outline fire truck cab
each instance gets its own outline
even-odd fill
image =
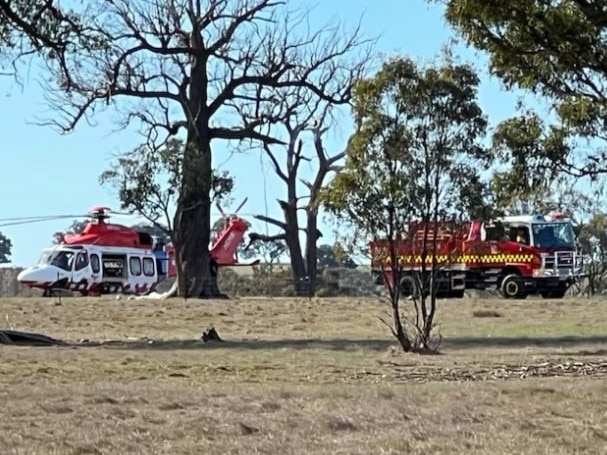
[[[496,280],[497,289],[505,298],[524,298],[531,293],[538,293],[545,298],[562,298],[569,287],[582,276],[582,257],[579,253],[575,234],[571,220],[561,213],[552,213],[545,215],[507,216],[482,224],[479,240],[493,244],[500,244],[503,251],[513,254],[521,253],[533,256],[529,261],[512,261],[505,263]],[[483,283],[491,272],[487,270],[482,280],[472,279],[475,284]]]

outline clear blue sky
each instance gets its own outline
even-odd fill
[[[0,182],[1,205],[0,218],[86,213],[91,206],[102,204],[118,209],[120,204],[112,191],[99,185],[98,176],[109,164],[112,153],[128,150],[139,143],[140,137],[129,131],[113,132],[115,125],[111,124],[109,114],[97,117],[98,126],[90,127],[83,122],[73,134],[62,136],[52,129],[32,124],[36,117],[48,113],[41,90],[36,82],[36,69],[32,68],[29,81],[23,89],[8,77],[0,78],[0,93],[2,116],[0,127],[0,149],[4,157]],[[381,35],[377,50],[387,54],[401,53],[424,60],[432,59],[453,34],[442,18],[442,9],[437,6],[429,6],[422,0],[379,0],[370,5],[368,0],[352,0],[345,2],[324,2],[315,9],[310,22],[324,24],[331,15],[353,25],[364,11],[365,34],[372,36]],[[218,147],[214,153],[214,162],[231,171],[236,179],[235,206],[247,195],[250,199],[241,212],[265,214],[264,188],[258,153],[230,155],[229,151]],[[13,242],[13,264],[24,266],[37,261],[41,249],[50,244],[54,232],[64,229],[71,223],[70,219],[26,225],[0,228]],[[497,81],[485,76],[480,96],[482,104],[493,124],[514,114],[516,98],[514,94],[503,91]],[[280,215],[275,199],[285,194],[282,185],[271,173],[270,166],[265,163],[265,176],[270,216]],[[334,134],[326,147],[341,150],[350,131],[345,127]],[[484,66],[485,59],[470,51],[464,51],[459,54]],[[266,232],[266,224],[253,220],[253,229]],[[325,229],[326,236],[330,238],[330,229]]]

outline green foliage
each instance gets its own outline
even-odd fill
[[[319,267],[326,268],[342,267],[351,268],[356,268],[357,264],[352,259],[345,248],[339,243],[333,244],[335,245],[323,244],[318,246],[317,253],[317,262]]]
[[[601,2],[569,0],[552,1],[540,0],[513,0],[509,1],[489,0],[437,0],[446,4],[446,18],[466,40],[476,47],[490,54],[492,70],[507,83],[509,87],[518,86],[556,97],[569,96],[576,93],[592,98],[604,96],[596,85],[595,76],[603,76],[606,68],[607,42],[603,31],[607,14]]]
[[[267,264],[273,264],[277,263],[280,257],[287,253],[287,246],[285,241],[281,240],[274,240],[261,242],[261,241],[254,242],[245,250],[246,244],[243,239],[241,246],[237,252],[239,259],[248,260],[260,259]]]
[[[156,225],[167,229],[167,233],[171,231],[172,210],[175,205],[181,182],[185,148],[183,142],[178,139],[170,139],[164,147],[154,149],[147,146],[141,146],[126,156],[119,159],[112,169],[104,171],[100,177],[101,185],[109,185],[118,190],[118,195],[122,209],[135,211],[141,214]],[[226,200],[232,194],[234,181],[227,171],[213,173],[211,199],[220,202]],[[163,223],[158,221],[162,219]]]
[[[479,163],[488,164],[490,155],[480,144],[488,124],[476,99],[479,79],[472,67],[447,62],[437,67],[420,68],[411,59],[401,58],[386,62],[375,77],[360,82],[355,89],[354,112],[357,130],[351,139],[345,166],[323,193],[323,204],[329,212],[346,221],[350,221],[367,236],[392,237],[412,220],[430,220],[433,215],[440,217],[480,216],[486,209],[484,198],[486,189],[479,175]]]
[[[588,259],[585,265],[585,271],[588,276],[588,290],[591,295],[606,288],[607,280],[607,214],[603,213],[596,213],[588,222],[581,226],[578,233],[578,241],[581,251]]]
[[[596,213],[589,221],[589,222],[582,226],[578,235],[578,239],[582,252],[586,254],[595,256],[595,259],[599,259],[603,261],[607,260],[607,214],[603,213]]]
[[[53,233],[53,244],[58,244],[61,242],[61,238],[65,235],[71,235],[80,234],[84,229],[87,225],[89,221],[87,220],[74,220],[66,231],[61,231]]]
[[[581,139],[605,140],[604,127],[606,117],[605,88],[607,81],[607,36],[604,32],[607,15],[603,2],[564,0],[549,2],[542,0],[515,0],[506,2],[495,0],[431,0],[446,3],[446,18],[465,39],[468,43],[489,54],[492,72],[503,80],[507,87],[520,87],[545,96],[553,105],[560,119],[558,127],[552,128],[542,127],[542,140],[539,157],[545,159],[544,167],[563,170],[576,175],[594,175],[607,172],[605,146],[595,146],[589,151],[584,151]],[[529,127],[539,122],[537,116],[524,120]]]
[[[148,234],[152,236],[156,236],[160,241],[166,244],[171,241],[170,237],[167,233],[168,229],[164,226],[160,226],[148,223],[139,223],[132,226],[132,228],[142,232],[146,232]]]
[[[80,21],[80,15],[73,9],[60,4],[56,1],[40,0],[21,1],[17,0],[0,0],[0,51],[3,51],[4,56],[11,56],[15,59],[29,55],[33,51],[52,59],[61,59],[69,48],[73,49],[76,44],[93,44],[95,40],[90,40],[87,30]]]
[[[524,201],[523,207],[516,207],[525,211],[539,208],[543,201],[548,199],[552,191],[554,183],[559,176],[554,170],[550,171],[550,162],[559,162],[570,153],[570,148],[567,143],[567,138],[561,129],[552,128],[547,129],[543,121],[536,114],[529,114],[509,119],[498,125],[493,137],[493,152],[498,164],[502,164],[505,169],[496,171],[492,179],[492,191],[496,198],[496,208],[508,211],[515,207],[515,202]]]
[[[10,239],[0,232],[0,264],[5,263],[10,263],[10,258],[12,251],[12,243]]]

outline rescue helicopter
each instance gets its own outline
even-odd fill
[[[44,249],[38,263],[23,270],[17,276],[17,281],[29,287],[43,290],[43,296],[49,296],[59,290],[77,292],[84,296],[95,296],[119,293],[123,294],[146,295],[154,291],[157,284],[168,278],[176,278],[175,249],[170,243],[165,244],[159,238],[137,228],[107,222],[111,216],[132,215],[113,211],[109,207],[95,206],[85,215],[31,218],[30,222],[69,218],[87,217],[92,219],[79,234],[62,235],[57,245]],[[253,266],[259,264],[259,259],[249,263],[239,263],[236,254],[237,249],[251,224],[236,214],[245,203],[246,198],[233,214],[227,214],[217,205],[222,215],[223,226],[211,243],[209,250],[211,258],[220,266]]]

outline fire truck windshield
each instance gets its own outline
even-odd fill
[[[534,223],[532,226],[535,246],[542,248],[575,248],[576,244],[574,231],[570,223]]]

